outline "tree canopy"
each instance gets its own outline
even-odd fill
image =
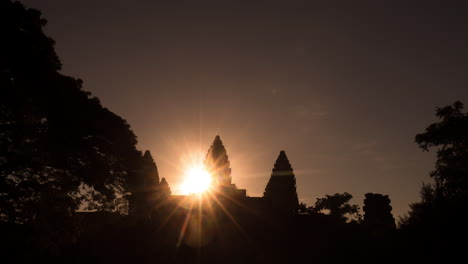
[[[468,112],[463,112],[464,106],[462,102],[457,101],[450,105],[436,109],[436,117],[440,120],[428,126],[424,132],[416,135],[415,141],[423,151],[429,151],[435,149],[437,154],[437,159],[435,165],[435,169],[429,173],[434,182],[423,184],[420,193],[421,197],[421,201],[410,205],[411,210],[407,216],[402,218],[400,224],[404,227],[408,227],[429,228],[433,231],[443,232],[448,228],[459,230],[464,225],[466,204],[468,201]]]
[[[436,109],[436,115],[440,121],[432,124],[427,127],[424,133],[416,135],[415,140],[419,147],[425,151],[432,149],[436,149],[437,153],[437,160],[435,166],[435,170],[431,172],[431,176],[435,181],[436,189],[440,194],[447,198],[454,197],[466,196],[468,189],[468,112],[461,112],[464,108],[464,104],[458,101],[451,105]]]
[[[125,210],[125,204],[122,198],[134,178],[139,177],[138,172],[141,165],[142,154],[136,148],[136,137],[125,120],[101,105],[100,100],[82,88],[83,84],[81,80],[60,74],[61,63],[54,49],[54,41],[43,33],[43,28],[47,22],[38,10],[25,8],[21,3],[2,0],[0,4],[0,59],[0,148],[0,218],[5,221],[26,222],[38,216],[38,212],[49,210],[68,212],[75,210],[86,199],[93,200],[98,209],[115,210]],[[84,188],[89,191],[88,195],[83,195]]]
[[[320,212],[325,210],[329,210],[331,216],[336,218],[342,220],[346,221],[347,219],[346,214],[353,215],[359,217],[359,209],[358,205],[352,205],[348,202],[354,197],[350,194],[346,192],[342,194],[338,193],[331,195],[327,195],[323,198],[318,198],[313,209],[314,212]]]

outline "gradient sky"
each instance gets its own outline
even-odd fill
[[[220,134],[231,161],[233,181],[240,188],[246,188],[249,196],[262,196],[279,150],[285,150],[295,170],[299,199],[310,204],[323,195],[347,191],[355,197],[350,201],[362,205],[365,192],[376,192],[390,195],[395,217],[409,210],[408,204],[419,200],[419,190],[423,181],[429,181],[428,173],[433,167],[435,154],[420,151],[413,138],[435,120],[434,107],[448,105],[459,99],[468,104],[468,9],[458,1],[357,1],[288,1],[222,0],[213,1],[151,0],[126,1],[116,0],[21,0],[26,6],[40,9],[49,22],[45,30],[47,34],[57,41],[56,50],[62,61],[64,74],[83,79],[85,89],[101,99],[103,105],[127,120],[138,137],[138,149],[152,151],[162,177],[166,177],[174,192],[182,181],[188,157],[195,153],[207,151],[216,134]]]

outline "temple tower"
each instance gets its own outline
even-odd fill
[[[165,178],[163,177],[159,185],[159,195],[160,195],[162,199],[166,199],[170,197],[172,195],[170,187]]]
[[[286,213],[296,213],[299,205],[296,188],[296,181],[293,169],[286,155],[285,151],[281,151],[273,167],[271,176],[265,190],[264,194],[264,198],[269,205],[274,209]]]
[[[364,223],[369,226],[374,228],[387,229],[395,229],[396,227],[394,218],[391,212],[392,208],[390,204],[391,201],[388,195],[377,194],[371,193],[366,193],[365,196],[364,205],[363,209],[365,214],[364,217]]]
[[[204,164],[206,168],[211,174],[213,178],[213,182],[215,186],[220,186],[224,187],[231,186],[232,179],[231,174],[230,163],[227,154],[226,150],[218,134],[214,140],[206,156]]]
[[[148,216],[157,201],[157,197],[159,197],[159,175],[157,166],[149,150],[147,150],[141,157],[140,164],[139,163],[140,170],[128,182],[128,190],[132,193],[126,196],[129,201],[129,214],[136,216],[144,217]]]
[[[214,140],[206,156],[205,163],[204,161],[205,168],[209,171],[213,178],[212,190],[216,193],[222,196],[229,196],[232,198],[238,198],[246,196],[246,189],[238,189],[236,185],[232,183],[232,180],[230,164],[226,150],[221,140],[219,135],[217,135]]]

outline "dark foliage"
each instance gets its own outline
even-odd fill
[[[28,9],[19,3],[2,0],[0,6],[0,86],[0,217],[3,221],[16,222],[26,222],[34,220],[42,213],[49,214],[53,212],[70,214],[85,200],[96,209],[117,210],[126,211],[125,201],[119,198],[125,193],[128,186],[137,175],[141,161],[141,153],[135,149],[136,138],[126,121],[102,106],[97,98],[82,89],[82,81],[59,73],[61,64],[54,50],[54,42],[41,31],[46,22],[38,10]],[[84,195],[79,186],[88,188],[88,195]]]
[[[424,225],[432,222],[442,224],[447,222],[447,218],[451,222],[458,223],[464,221],[466,213],[462,208],[466,208],[468,200],[468,113],[462,112],[463,108],[463,103],[457,101],[452,105],[441,108],[437,108],[436,115],[440,121],[427,127],[424,133],[418,134],[415,139],[416,142],[422,150],[427,151],[431,149],[435,149],[437,153],[437,159],[434,170],[429,174],[434,180],[434,184],[424,184],[421,190],[421,202],[417,203],[411,205],[412,210],[407,218],[403,220],[402,225]]]
[[[342,194],[337,193],[333,195],[327,195],[323,198],[318,198],[313,208],[313,212],[321,212],[325,210],[329,210],[329,215],[335,218],[344,221],[348,220],[346,215],[354,216],[358,219],[360,219],[359,210],[359,205],[352,205],[348,202],[354,197],[350,194],[346,192]]]
[[[436,114],[440,121],[431,125],[426,128],[425,132],[417,135],[415,140],[419,147],[425,151],[432,149],[436,149],[437,153],[437,158],[435,170],[430,173],[435,182],[435,189],[438,195],[448,199],[456,199],[466,197],[468,193],[468,113],[462,111],[464,107],[463,103],[457,101],[452,105],[437,109]]]
[[[401,219],[400,224],[409,240],[417,249],[427,251],[427,258],[432,260],[448,258],[447,252],[451,252],[450,257],[462,257],[463,243],[459,243],[456,237],[466,237],[468,233],[466,222],[468,216],[466,211],[468,203],[468,113],[462,112],[463,104],[457,101],[453,105],[437,108],[436,115],[440,121],[427,127],[424,133],[416,135],[415,141],[423,151],[435,149],[437,153],[435,168],[430,174],[435,183],[423,185],[420,192],[421,201],[410,205],[411,211]]]

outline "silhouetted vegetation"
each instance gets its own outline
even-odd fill
[[[344,221],[348,220],[346,215],[354,216],[359,219],[360,218],[359,211],[359,205],[350,205],[349,202],[353,196],[346,192],[342,194],[337,193],[333,195],[327,195],[323,198],[318,198],[314,206],[311,211],[316,213],[321,212],[328,209],[330,216],[338,220]]]
[[[38,10],[24,8],[20,3],[2,0],[0,4],[0,34],[3,38],[0,42],[0,187],[0,221],[12,224],[32,224],[34,228],[31,232],[38,232],[32,242],[44,249],[55,251],[66,239],[74,239],[76,228],[70,219],[76,210],[86,208],[101,211],[113,211],[125,214],[128,210],[128,203],[124,196],[131,187],[149,172],[145,163],[149,159],[136,149],[136,137],[125,120],[103,107],[98,99],[82,89],[82,80],[60,74],[61,64],[53,48],[54,41],[43,34],[42,28],[47,22]]]
[[[345,192],[319,198],[312,208],[298,201],[295,175],[285,152],[281,151],[275,163],[263,197],[249,197],[232,183],[230,164],[224,145],[218,135],[207,153],[207,160],[215,174],[214,196],[200,200],[196,197],[172,195],[168,181],[160,176],[152,155],[148,150],[143,154],[136,147],[136,137],[125,120],[102,106],[98,99],[82,89],[83,81],[60,74],[61,63],[54,49],[54,41],[43,33],[42,29],[46,23],[38,10],[24,8],[22,4],[8,0],[0,0],[0,146],[0,224],[2,259],[6,263],[28,263],[35,262],[80,263],[95,262],[118,263],[287,263],[400,262],[410,260],[421,262],[447,261],[463,255],[465,243],[454,238],[467,236],[466,215],[468,192],[468,117],[461,102],[437,109],[436,115],[440,120],[416,136],[416,142],[423,151],[438,150],[435,170],[430,174],[435,183],[422,185],[420,202],[412,204],[410,213],[400,221],[400,230],[395,227],[390,198],[386,195],[367,193],[364,202],[364,219],[361,218],[359,207],[349,203],[353,196]]]
[[[455,236],[465,237],[468,233],[466,222],[467,218],[468,192],[468,113],[462,112],[464,104],[458,101],[451,105],[436,109],[436,115],[440,121],[427,127],[424,133],[416,135],[415,141],[423,151],[436,150],[437,156],[435,168],[430,174],[435,183],[424,183],[420,191],[421,201],[410,205],[411,209],[407,216],[403,217],[400,222],[401,226],[414,241],[414,245],[419,245],[420,250],[426,250],[430,253],[428,258],[434,256],[440,259],[446,257],[445,252],[453,252],[451,257],[458,256],[463,249],[461,244],[456,241]]]
[[[42,28],[46,23],[38,10],[26,9],[20,4],[2,0],[0,10],[2,19],[1,64],[1,103],[0,122],[2,129],[0,136],[2,161],[1,166],[0,190],[1,216],[5,221],[22,223],[34,220],[43,212],[68,213],[77,209],[84,200],[89,199],[95,208],[101,210],[126,210],[123,199],[118,199],[125,193],[127,188],[138,176],[140,163],[144,161],[135,147],[137,141],[127,122],[101,105],[98,99],[82,89],[82,81],[59,73],[61,65],[53,47],[54,41],[44,35]],[[89,196],[81,196],[78,192],[80,185],[93,191]]]

